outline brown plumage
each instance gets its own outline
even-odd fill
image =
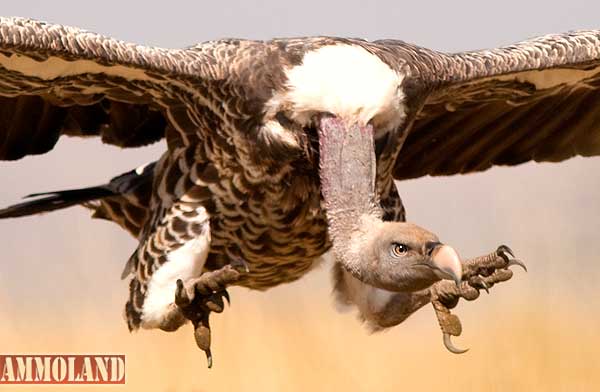
[[[375,41],[322,37],[257,41],[229,39],[209,42],[185,49],[146,48],[72,28],[15,18],[1,18],[0,27],[0,159],[13,160],[50,151],[61,136],[98,136],[106,143],[127,147],[142,146],[166,138],[168,149],[158,161],[142,170],[129,172],[99,187],[53,193],[0,211],[0,218],[15,217],[81,204],[94,210],[94,216],[115,221],[140,241],[126,265],[123,277],[130,277],[130,297],[125,309],[129,328],[147,327],[174,330],[189,318],[196,327],[198,344],[209,352],[208,312],[221,310],[227,284],[235,284],[261,290],[302,277],[332,245],[336,260],[334,277],[339,299],[357,307],[362,317],[376,329],[396,325],[425,304],[433,300],[445,335],[457,334],[456,320],[444,313],[459,297],[473,299],[477,290],[510,278],[510,251],[503,247],[489,256],[461,263],[453,250],[440,244],[435,234],[404,222],[405,213],[393,180],[481,171],[495,165],[515,165],[529,160],[558,161],[577,155],[591,156],[600,154],[597,102],[600,84],[600,31],[587,31],[542,37],[503,48],[445,55],[396,40]],[[463,282],[460,291],[438,280],[448,278]]]

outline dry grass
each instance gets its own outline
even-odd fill
[[[471,351],[463,356],[455,356],[443,351],[433,312],[428,308],[418,313],[405,324],[386,333],[369,336],[352,315],[335,313],[323,287],[307,298],[299,282],[290,288],[275,289],[270,295],[233,289],[233,306],[223,314],[214,318],[215,368],[206,370],[203,354],[195,348],[189,327],[175,334],[146,331],[129,336],[116,314],[120,305],[115,303],[112,315],[93,314],[88,311],[74,312],[71,318],[54,319],[50,313],[39,315],[0,315],[3,320],[14,320],[0,326],[1,351],[7,353],[47,352],[64,353],[114,352],[127,354],[127,385],[117,390],[188,391],[301,391],[311,390],[380,391],[419,390],[468,391],[589,391],[600,385],[600,364],[598,358],[600,318],[573,307],[572,302],[547,303],[534,292],[523,292],[518,296],[509,290],[501,289],[488,298],[459,307],[458,313],[463,317],[464,336],[456,340],[457,345],[471,346]],[[524,304],[524,297],[538,306],[515,308],[515,304]],[[110,391],[113,387],[105,386],[102,390]]]

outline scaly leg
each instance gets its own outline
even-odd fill
[[[431,289],[431,301],[437,316],[439,324],[443,334],[444,344],[451,353],[464,353],[468,349],[458,349],[451,343],[451,336],[459,336],[463,330],[458,316],[452,314],[449,310],[456,306],[461,297],[469,301],[479,298],[479,289],[489,290],[495,284],[509,280],[513,274],[509,267],[513,265],[517,265],[527,270],[522,262],[514,258],[513,252],[507,246],[502,245],[493,253],[463,262],[463,282],[457,287],[453,282],[447,281],[438,282]]]

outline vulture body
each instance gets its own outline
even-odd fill
[[[208,42],[184,49],[149,48],[119,41],[74,28],[17,18],[0,18],[0,160],[13,160],[50,151],[61,136],[99,136],[103,142],[129,149],[166,139],[168,149],[157,161],[117,177],[103,186],[32,195],[37,198],[0,210],[0,218],[18,217],[81,204],[93,210],[95,217],[113,220],[140,241],[122,275],[130,280],[130,297],[124,309],[129,328],[158,328],[174,331],[188,319],[194,323],[197,344],[210,355],[209,312],[222,310],[228,284],[262,290],[303,277],[331,247],[335,256],[334,285],[339,301],[357,307],[362,318],[375,330],[396,325],[425,304],[433,301],[445,337],[461,333],[448,309],[455,298],[475,299],[475,291],[510,278],[511,252],[506,246],[483,258],[465,261],[428,231],[405,221],[404,208],[393,181],[429,175],[448,175],[485,170],[495,165],[514,165],[529,161],[560,161],[576,155],[592,156],[600,154],[600,110],[600,31],[585,31],[541,37],[498,49],[452,54],[444,54],[394,40],[370,41],[324,37],[256,41],[233,39]]]

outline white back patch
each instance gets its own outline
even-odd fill
[[[328,112],[348,120],[357,121],[364,125],[378,116],[382,117],[387,128],[400,125],[405,116],[402,102],[404,97],[401,88],[403,76],[394,71],[378,57],[359,46],[343,44],[322,47],[305,55],[302,64],[286,70],[288,92],[284,96],[276,98],[281,103],[291,105],[295,114],[301,118],[303,113],[307,115],[316,112]]]

